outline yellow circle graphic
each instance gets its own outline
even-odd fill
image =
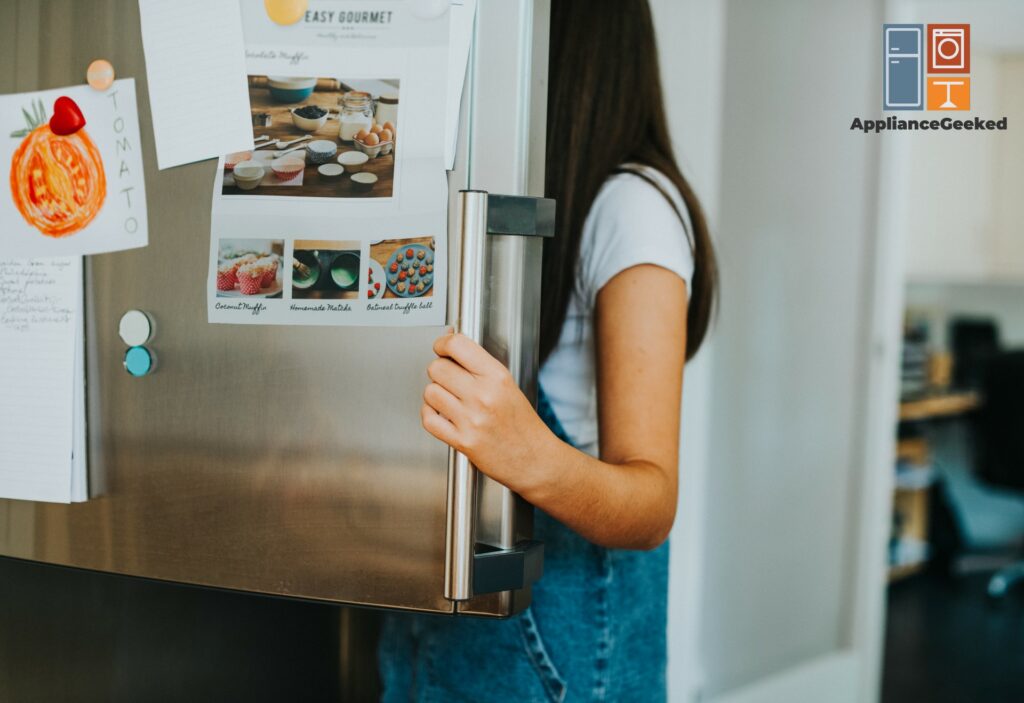
[[[274,22],[281,25],[289,25],[297,23],[304,15],[308,7],[308,0],[264,0],[265,9],[270,19]]]

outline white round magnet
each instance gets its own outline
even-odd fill
[[[141,346],[151,339],[153,331],[153,323],[147,314],[139,310],[130,310],[123,314],[119,324],[119,335],[126,345],[133,347]]]

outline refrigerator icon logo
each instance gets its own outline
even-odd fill
[[[884,51],[884,97],[883,110],[924,110],[924,72],[923,55],[924,25],[894,24],[885,24],[884,29],[883,45]]]
[[[888,111],[921,110],[954,111],[970,110],[970,24],[940,24],[926,25],[914,24],[887,24],[883,26],[884,74],[883,109]],[[930,74],[943,74],[934,78]],[[929,75],[925,81],[926,68]]]

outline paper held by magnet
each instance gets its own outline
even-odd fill
[[[104,92],[82,84],[68,88],[0,96],[0,115],[11,127],[20,123],[22,128],[0,136],[0,146],[0,162],[10,164],[9,186],[0,189],[0,227],[5,234],[4,255],[15,257],[65,256],[102,253],[146,246],[148,240],[145,189],[134,80],[124,79],[116,81]]]
[[[0,389],[0,443],[5,461],[0,461],[0,496],[7,498],[65,503],[87,499],[86,464],[82,257],[59,257],[43,259],[0,259],[0,341]]]
[[[239,2],[212,2],[208,0],[139,0],[142,34],[159,168],[163,169],[215,157],[227,153],[249,150],[253,147],[252,119],[249,111],[244,48]]]

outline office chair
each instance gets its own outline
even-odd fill
[[[1024,492],[1024,350],[999,353],[989,359],[981,375],[982,383],[983,405],[977,416],[976,435],[977,467],[979,478],[993,485]],[[1002,597],[1017,581],[1024,581],[1024,559],[998,571],[989,581],[988,592],[992,597]]]
[[[975,317],[956,317],[951,320],[949,327],[950,350],[954,358],[953,383],[956,388],[977,388],[981,385],[986,364],[993,357],[1001,351],[998,323],[994,319]]]

